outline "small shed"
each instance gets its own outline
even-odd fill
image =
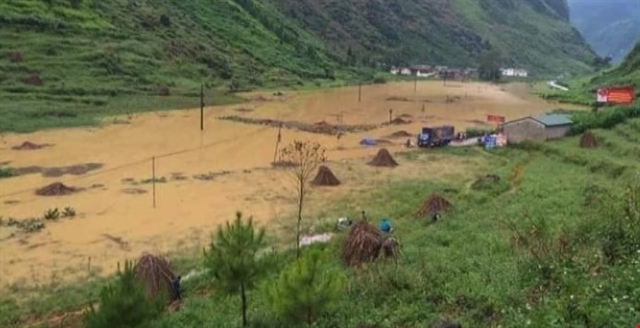
[[[544,114],[540,115],[527,117],[507,122],[503,124],[503,130],[507,137],[509,143],[519,143],[527,140],[534,141],[540,141],[561,138],[567,135],[573,123],[568,115],[560,114]]]

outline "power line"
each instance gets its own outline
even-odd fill
[[[154,156],[114,167],[96,172],[87,174],[73,178],[66,179],[67,182],[72,182],[97,176],[142,164],[148,163]],[[201,147],[190,148],[155,156],[156,159],[169,157],[200,150],[201,149],[223,144],[237,139],[237,137],[232,137],[206,144]],[[6,194],[0,195],[0,199],[25,193],[32,192],[40,188],[28,188]],[[247,135],[253,135],[271,128],[267,126],[259,129]]]

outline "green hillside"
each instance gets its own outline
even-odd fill
[[[304,84],[327,85],[357,80],[372,80],[374,69],[384,63],[430,64],[474,66],[479,53],[494,51],[504,64],[525,67],[533,73],[586,72],[595,55],[568,22],[568,10],[565,1],[540,0],[370,1],[306,0],[192,0],[188,1],[150,0],[116,0],[107,2],[94,0],[5,0],[0,3],[0,112],[7,119],[0,121],[0,131],[29,131],[46,127],[88,124],[105,115],[145,110],[198,106],[197,94],[200,83],[206,82],[208,104],[236,101],[233,97],[221,93],[259,87],[298,87]]]
[[[548,91],[542,96],[546,98],[558,100],[562,102],[583,104],[586,105],[593,105],[595,101],[595,91],[598,87],[605,86],[619,86],[632,85],[636,87],[636,102],[640,96],[640,43],[637,44],[621,64],[609,70],[594,75],[583,77],[565,82],[570,91],[566,92],[562,91]]]

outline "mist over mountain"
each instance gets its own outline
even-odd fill
[[[600,56],[611,56],[614,62],[620,62],[632,50],[634,46],[640,39],[640,0],[568,0],[569,10],[571,23],[579,30],[585,39]]]

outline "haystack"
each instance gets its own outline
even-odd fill
[[[399,130],[389,135],[389,138],[400,138],[413,137],[414,135],[404,130]]]
[[[46,146],[47,145],[41,145],[28,141],[26,141],[21,144],[16,146],[13,146],[12,149],[15,150],[35,150],[40,149]]]
[[[312,182],[313,185],[318,186],[335,186],[340,185],[340,182],[333,173],[327,166],[321,165],[318,170],[318,172],[316,176]]]
[[[390,152],[385,148],[383,148],[379,150],[377,154],[368,164],[372,166],[383,167],[393,167],[398,166],[398,164],[391,155]]]
[[[390,124],[398,125],[407,124],[413,123],[409,120],[403,119],[402,117],[398,117],[390,121]]]
[[[68,195],[80,191],[80,189],[67,186],[59,182],[55,182],[51,184],[36,190],[35,193],[40,196],[59,196]]]
[[[415,216],[418,218],[424,218],[433,215],[433,214],[447,211],[452,207],[451,203],[442,197],[435,193],[432,193],[424,202],[418,211],[417,211]]]
[[[397,261],[400,256],[400,245],[398,241],[394,238],[390,237],[392,238],[388,238],[382,243],[381,248],[382,253],[385,257],[386,258],[390,258],[397,262]]]
[[[594,134],[590,130],[586,130],[582,135],[580,139],[580,147],[583,148],[597,148],[598,144],[597,140]]]
[[[148,254],[143,254],[136,263],[134,267],[135,276],[141,281],[146,288],[147,296],[152,299],[154,299],[162,295],[169,298],[170,301],[175,297],[172,283],[178,277],[173,273],[169,264],[164,258]]]
[[[380,252],[382,244],[385,239],[380,231],[374,226],[365,220],[361,220],[353,225],[343,243],[342,248],[342,261],[348,266],[358,266],[365,263],[374,261],[378,256]]]

